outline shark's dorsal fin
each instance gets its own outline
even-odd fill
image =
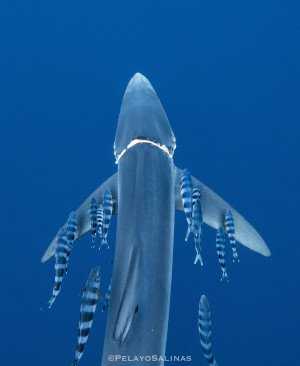
[[[77,230],[75,240],[90,230],[90,222],[89,209],[91,200],[94,196],[97,202],[101,202],[105,189],[109,189],[111,191],[113,199],[113,214],[117,214],[117,205],[118,183],[118,174],[116,173],[108,179],[95,190],[80,206],[76,211],[77,217]],[[48,248],[42,257],[41,262],[45,262],[51,258],[55,253],[55,246],[57,238],[57,234],[53,239]]]
[[[193,182],[197,184],[201,190],[201,205],[203,213],[203,222],[216,229],[220,226],[224,227],[226,209],[230,209],[234,220],[236,233],[235,234],[236,240],[248,248],[265,256],[270,256],[271,252],[260,235],[248,222],[245,218],[241,215],[229,204],[200,181],[192,176]],[[176,210],[180,210],[183,211],[183,208],[180,191],[181,178],[182,170],[178,168],[175,168],[175,201]]]

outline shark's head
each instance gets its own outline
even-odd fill
[[[124,95],[119,116],[118,123],[114,145],[114,152],[116,159],[127,149],[129,144],[135,140],[146,140],[151,141],[166,148],[171,156],[176,148],[176,140],[164,110],[156,93],[148,79],[139,73],[136,73],[129,82]]]

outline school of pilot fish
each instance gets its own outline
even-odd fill
[[[193,264],[199,262],[203,267],[203,262],[201,254],[201,240],[203,225],[203,221],[201,203],[201,191],[199,186],[193,182],[189,171],[185,168],[182,173],[181,182],[181,198],[188,227],[185,242],[193,233],[196,256]],[[77,346],[74,359],[72,366],[76,366],[81,358],[91,329],[98,301],[100,297],[100,267],[95,267],[91,272],[86,283],[82,296],[82,303],[80,309],[80,315]],[[58,231],[55,250],[55,281],[51,297],[48,303],[50,308],[53,304],[61,290],[62,280],[67,271],[68,264],[74,241],[76,237],[77,225],[77,216],[75,211],[71,212],[65,225]],[[99,250],[103,245],[109,248],[107,239],[113,208],[113,199],[110,190],[106,189],[104,192],[102,201],[97,203],[96,199],[93,197],[90,202],[89,212],[91,237],[91,248],[95,247],[96,239],[98,235],[102,240],[99,246]],[[231,247],[233,256],[233,261],[239,261],[236,247],[234,218],[231,212],[228,208],[224,213],[224,226],[218,227],[216,237],[216,246],[218,259],[222,272],[221,280],[229,281],[225,262],[225,247],[226,237],[228,237]],[[205,295],[202,295],[199,303],[198,318],[198,327],[202,351],[209,365],[217,365],[212,353],[211,340],[211,324],[209,304]],[[111,294],[111,282],[103,300],[102,313],[108,308]]]
[[[78,341],[74,360],[72,366],[76,366],[81,358],[89,335],[97,305],[98,300],[100,297],[100,267],[95,267],[91,272],[86,283],[82,296],[82,303],[80,309],[80,317],[78,335]],[[48,307],[51,308],[61,290],[62,281],[67,270],[69,259],[77,231],[77,215],[73,210],[70,214],[66,223],[58,232],[57,237],[55,251],[55,281]],[[95,198],[91,199],[89,211],[91,236],[92,236],[91,247],[94,249],[97,235],[102,239],[99,249],[105,244],[108,248],[107,239],[108,231],[112,214],[113,201],[111,192],[105,189],[102,202],[98,204]],[[111,284],[103,301],[102,312],[108,307],[110,298]]]

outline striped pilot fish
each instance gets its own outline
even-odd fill
[[[97,233],[97,203],[95,198],[92,198],[90,205],[89,211],[91,228],[92,243],[91,248],[95,247],[95,240]]]
[[[53,304],[60,291],[63,278],[64,274],[66,271],[69,254],[69,250],[67,242],[67,231],[65,226],[59,230],[56,244],[55,255],[55,282],[52,293],[52,296],[48,302],[50,309]]]
[[[97,232],[100,237],[102,236],[103,219],[103,207],[100,203],[97,208]]]
[[[193,208],[192,201],[193,189],[193,185],[190,173],[188,169],[184,169],[182,173],[181,180],[181,194],[182,202],[188,225],[187,235],[186,233],[185,241],[187,241],[190,234],[193,230],[192,223],[192,214]]]
[[[110,284],[104,299],[103,301],[102,312],[104,312],[108,307],[110,299],[111,293],[111,282]]]
[[[228,283],[228,277],[226,269],[225,256],[225,238],[223,229],[220,225],[218,229],[217,228],[216,241],[216,246],[219,263],[222,270],[222,276],[221,281],[224,279],[226,279]]]
[[[100,286],[100,278],[101,276],[100,271],[100,267],[97,266],[91,271],[84,290],[82,297],[82,301],[80,309],[80,314],[78,334],[78,341],[74,359],[72,366],[76,366],[81,358],[83,354],[84,348],[88,338],[93,321],[94,315],[96,310],[97,302],[100,296],[99,288]]]
[[[200,299],[199,305],[198,328],[200,337],[200,341],[204,355],[209,365],[213,365],[217,366],[217,362],[214,358],[212,351],[211,338],[211,317],[209,305],[208,301],[205,295],[202,295]]]
[[[109,189],[104,190],[103,201],[102,205],[103,209],[103,217],[102,234],[102,238],[103,238],[101,243],[100,248],[104,245],[105,245],[109,248],[107,241],[108,230],[110,223],[113,208],[112,195]]]
[[[194,207],[195,204],[197,200],[201,198],[201,193],[200,188],[197,184],[193,184],[193,188],[192,201],[192,206]]]
[[[228,208],[226,211],[225,218],[225,222],[226,232],[230,242],[232,250],[233,256],[233,262],[237,261],[238,262],[240,261],[238,255],[236,248],[235,230],[235,226],[232,214],[230,210]]]
[[[196,253],[196,257],[194,263],[195,264],[199,261],[203,267],[203,263],[201,255],[201,238],[203,222],[201,204],[200,199],[198,198],[195,203],[193,209],[193,217],[192,215],[193,222],[194,240]]]
[[[75,239],[77,228],[77,216],[75,211],[72,211],[69,216],[66,226],[67,244],[67,260],[66,271],[67,273],[67,268],[69,257],[70,256],[73,245],[73,243]]]

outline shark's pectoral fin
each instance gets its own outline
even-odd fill
[[[102,200],[105,189],[109,189],[111,191],[113,199],[113,214],[117,214],[117,204],[118,184],[117,173],[108,179],[95,190],[80,206],[76,211],[77,217],[77,230],[75,240],[77,239],[90,230],[90,223],[89,208],[91,200],[94,197],[98,203]],[[42,257],[41,262],[45,262],[51,258],[55,253],[55,246],[57,238],[57,234],[53,239],[48,248]]]
[[[199,186],[201,190],[201,204],[203,215],[203,221],[208,225],[216,229],[220,226],[224,226],[226,209],[230,209],[235,223],[235,237],[237,241],[252,250],[265,256],[270,256],[271,252],[262,238],[256,230],[233,208],[224,200],[196,178],[192,177],[193,182]],[[176,203],[175,201],[176,210],[180,210],[183,211],[180,189],[182,169],[175,168],[175,195]]]
[[[113,341],[117,343],[121,346],[128,333],[134,316],[138,311],[138,300],[136,294],[136,289],[138,266],[138,259],[137,250],[138,249],[134,248],[131,253],[130,262],[127,277],[124,288],[122,298],[113,332]]]

